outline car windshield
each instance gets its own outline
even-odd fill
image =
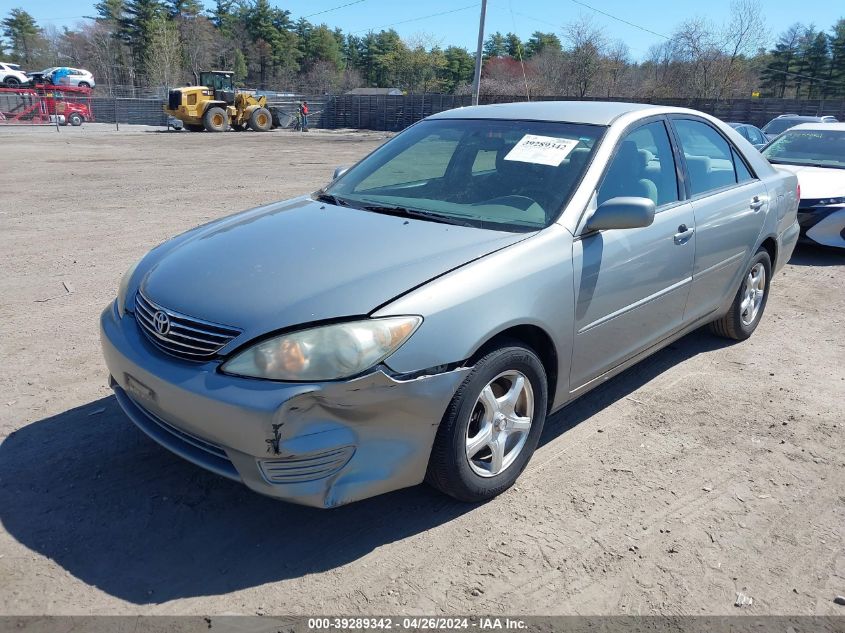
[[[772,163],[817,166],[837,168],[845,168],[845,130],[791,130],[774,141],[763,151],[763,155]]]
[[[333,197],[335,203],[378,212],[407,215],[424,219],[509,231],[530,231],[545,227],[555,220],[578,184],[597,142],[606,129],[602,126],[569,123],[504,120],[439,119],[424,121],[408,129],[370,155],[322,192],[322,196]]]
[[[782,119],[775,119],[771,121],[763,128],[763,132],[770,135],[777,135],[801,123],[809,122],[809,120],[784,118]]]

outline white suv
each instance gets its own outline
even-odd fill
[[[67,67],[54,67],[43,70],[40,74],[48,81],[56,85],[80,87],[85,88],[94,88],[96,84],[93,76],[89,71],[82,69]]]
[[[27,83],[29,79],[26,74],[21,71],[19,65],[5,62],[0,62],[0,83],[6,86],[13,87]]]

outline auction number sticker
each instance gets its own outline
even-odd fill
[[[559,166],[562,162],[578,144],[578,140],[527,134],[525,134],[503,159],[507,160],[539,164],[551,166]]]

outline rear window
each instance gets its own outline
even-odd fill
[[[774,135],[779,134],[801,123],[813,122],[813,119],[789,119],[786,118],[782,119],[775,119],[771,121],[763,128],[763,132],[767,134]]]

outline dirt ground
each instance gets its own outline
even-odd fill
[[[0,130],[0,494],[0,614],[440,614],[845,614],[832,600],[845,586],[845,255],[802,248],[774,281],[764,321],[750,341],[733,345],[700,332],[688,336],[571,405],[548,421],[541,445],[516,487],[484,506],[466,506],[421,486],[327,512],[278,503],[188,464],[148,440],[122,415],[108,388],[97,335],[97,315],[113,297],[123,271],[149,248],[194,225],[248,207],[314,190],[329,179],[335,165],[351,163],[384,140],[384,134],[203,134],[94,130]],[[734,608],[737,591],[754,598],[751,606]]]

